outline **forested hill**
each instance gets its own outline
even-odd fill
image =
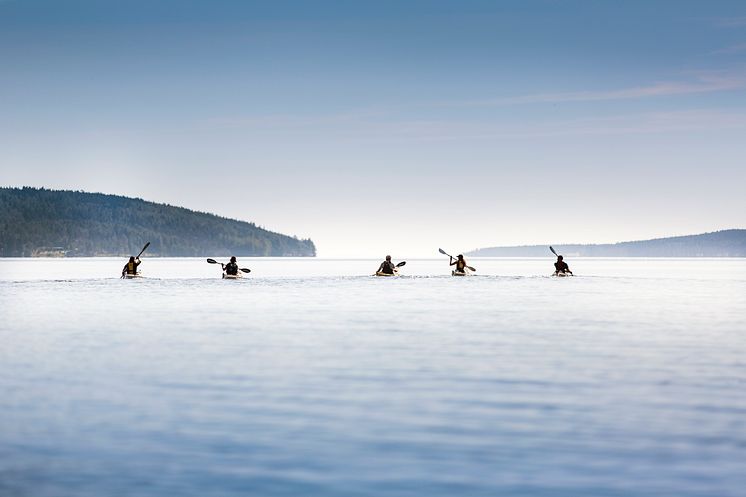
[[[608,244],[582,245],[577,244],[553,245],[560,254],[571,256],[602,257],[746,257],[746,229],[732,229],[702,234]],[[495,247],[479,249],[467,254],[471,256],[502,257],[518,257],[551,256],[547,245],[535,246]]]
[[[52,255],[81,256],[125,256],[138,253],[147,240],[151,242],[146,255],[154,256],[315,256],[315,246],[310,239],[303,240],[262,229],[251,223],[216,216],[183,208],[120,196],[70,191],[25,188],[0,188],[0,257],[19,257]]]

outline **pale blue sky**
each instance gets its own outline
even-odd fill
[[[528,243],[607,242],[746,226],[746,5],[744,1],[379,1],[375,2],[77,1],[0,0],[0,185],[31,185],[136,196],[255,222],[277,231],[315,239],[321,256],[436,255],[438,246],[457,252],[484,246]]]

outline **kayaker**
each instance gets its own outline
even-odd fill
[[[138,267],[141,262],[139,257],[131,256],[128,262],[124,266],[122,273],[123,278],[126,274],[133,275],[137,274]]]
[[[459,254],[455,260],[452,256],[449,256],[450,260],[450,264],[451,266],[456,265],[456,271],[461,273],[465,273],[465,269],[467,266],[466,262],[463,255]]]
[[[377,271],[377,272],[381,273],[390,274],[394,274],[396,269],[395,265],[391,261],[391,256],[387,255]]]
[[[237,275],[239,269],[236,261],[236,257],[232,256],[229,263],[224,265],[223,264],[223,269],[226,274],[229,275]]]
[[[554,263],[555,269],[555,276],[561,273],[564,274],[569,273],[570,275],[574,275],[570,270],[568,265],[564,261],[562,255],[557,255],[557,262]]]

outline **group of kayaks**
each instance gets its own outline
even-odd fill
[[[455,277],[464,277],[476,274],[476,269],[466,263],[464,257],[460,254],[456,257],[452,256],[439,247],[439,253],[449,256],[449,264],[457,267],[451,271],[451,275]],[[385,261],[380,265],[379,269],[375,272],[375,276],[380,277],[396,277],[400,275],[398,269],[407,263],[403,261],[395,265],[391,261],[391,256],[386,256]],[[553,276],[562,277],[574,276],[569,267],[563,260],[563,256],[557,254],[554,248],[550,246],[549,249],[558,258],[554,265],[555,269]]]
[[[210,258],[206,259],[209,264],[220,264],[222,268],[222,279],[233,280],[243,279],[243,274],[247,274],[252,271],[247,268],[238,268],[235,257],[231,257],[230,262],[224,264]],[[441,254],[449,256],[451,266],[457,266],[451,271],[451,275],[455,277],[463,277],[473,275],[477,272],[474,267],[467,265],[463,255],[459,255],[455,258],[439,248]],[[126,279],[134,279],[143,277],[142,273],[136,269],[140,262],[139,258],[151,243],[149,241],[143,248],[137,256],[130,257],[129,261],[124,267],[121,278]],[[406,261],[402,261],[395,265],[391,262],[391,256],[387,256],[385,260],[374,274],[377,277],[398,277],[400,274],[398,269],[406,265]],[[573,275],[566,263],[563,262],[562,256],[557,254],[555,250],[550,246],[550,250],[559,258],[555,265],[555,272],[552,276],[561,277],[568,277]]]

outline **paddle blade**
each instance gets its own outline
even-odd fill
[[[551,252],[556,256],[558,256],[557,252],[555,250],[552,246],[549,246]]]
[[[241,271],[245,273],[250,273],[251,271],[250,269],[246,268],[239,268],[240,270]]]
[[[453,258],[454,257],[444,251],[442,248],[440,248],[438,249],[441,254],[449,256],[449,258]]]
[[[476,272],[476,269],[474,267],[470,266],[466,266],[467,268],[473,272]]]
[[[210,258],[207,258],[207,262],[211,264],[217,264],[219,263],[215,260]]]
[[[406,263],[406,261],[403,261],[399,263],[395,266],[398,267],[396,268],[404,266]]]

